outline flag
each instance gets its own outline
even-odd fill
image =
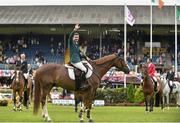
[[[131,12],[126,5],[126,20],[129,25],[133,26],[135,22],[135,18],[133,16]]]
[[[160,9],[163,8],[164,4],[164,0],[151,0],[152,3],[154,3],[158,2],[158,6]]]
[[[177,21],[178,20],[180,20],[180,7],[177,7],[176,12]]]
[[[161,9],[164,5],[164,1],[163,0],[159,0],[159,8]]]

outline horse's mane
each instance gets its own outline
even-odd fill
[[[108,61],[112,60],[117,56],[114,54],[110,54],[112,55],[105,56],[99,59],[94,60],[91,62],[93,62],[98,65],[98,64],[102,64]]]

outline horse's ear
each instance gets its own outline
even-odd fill
[[[141,64],[140,63],[139,68],[142,68],[144,66]]]
[[[123,59],[123,54],[119,53],[115,53],[115,55],[119,58]]]

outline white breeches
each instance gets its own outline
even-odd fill
[[[29,73],[25,73],[23,74],[26,80],[27,78],[28,80],[29,74]]]
[[[157,82],[157,78],[154,76],[153,75],[153,79]]]
[[[84,66],[82,62],[77,62],[79,63],[72,63],[75,67],[86,73],[87,71],[86,67]]]
[[[170,79],[169,82],[170,86],[174,85],[173,84],[173,83]]]

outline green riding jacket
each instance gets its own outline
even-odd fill
[[[74,34],[76,31],[72,31],[70,34],[68,41],[68,47],[70,51],[70,62],[73,63],[77,63],[81,61],[80,49],[79,46],[78,42],[73,41],[72,38]]]

